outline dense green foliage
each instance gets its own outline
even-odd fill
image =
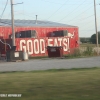
[[[96,34],[93,34],[90,39],[91,43],[96,44]],[[98,42],[100,45],[100,32],[98,32]]]

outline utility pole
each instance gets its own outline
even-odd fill
[[[96,4],[95,0],[94,1],[94,9],[95,21],[95,25],[96,37],[96,41],[97,51],[97,55],[99,55],[99,50],[98,37],[98,32],[97,27],[97,23],[96,10]]]
[[[11,14],[12,26],[12,46],[15,46],[15,36],[14,23],[14,11],[13,4],[13,0],[11,0]]]

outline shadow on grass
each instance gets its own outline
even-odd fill
[[[100,69],[100,68],[96,67],[91,67],[93,68],[78,68],[64,69],[53,69],[43,70],[29,71],[12,71],[0,72],[0,74],[2,74],[6,73],[4,74],[9,73],[30,73],[28,72],[32,73],[45,72],[57,72],[70,71],[76,71],[87,70],[91,70]]]

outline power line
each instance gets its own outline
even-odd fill
[[[89,18],[94,16],[94,14],[91,15],[83,19],[78,19],[74,21],[77,21],[79,21],[77,23],[81,23],[83,21]],[[76,23],[76,22],[75,22],[72,24]],[[77,20],[82,20],[80,21]]]
[[[82,31],[95,31],[93,30],[79,30]]]
[[[85,11],[75,17],[71,20],[67,21],[70,22],[72,21],[83,13],[87,11],[91,8],[94,6],[92,6]],[[92,14],[92,16],[93,16],[93,15]]]
[[[35,16],[32,16],[28,14],[26,14],[23,12],[13,11],[16,12],[15,15],[16,13],[21,15],[25,15],[24,18],[25,16],[33,18],[34,17],[35,19]]]
[[[75,9],[64,17],[57,22],[59,22],[66,18],[68,16],[70,16],[68,15],[72,13],[82,5],[84,4],[84,2],[88,1],[86,0],[84,1]]]
[[[60,4],[62,3],[53,2],[45,0],[43,0],[41,1],[46,2],[56,4]]]
[[[95,26],[94,23],[93,24],[91,24],[92,21],[88,22],[88,24],[85,23],[85,26],[83,25],[83,27],[81,27],[86,29],[92,28],[93,25]],[[90,23],[91,25],[89,25]],[[88,26],[87,26],[88,25]],[[85,27],[86,27],[86,28]]]
[[[91,25],[93,24],[89,25],[92,21],[93,21],[93,18],[91,22],[91,19],[88,23],[87,21],[88,24],[85,23],[86,24],[82,26],[82,28],[86,27],[88,25],[90,26],[88,26],[87,28],[91,26],[93,26]],[[100,16],[98,17],[97,18],[97,19],[100,18]]]
[[[79,31],[84,31],[84,30],[87,30],[88,31],[89,29],[92,29],[95,28],[94,26],[96,25],[93,25],[93,24],[89,25],[89,23],[91,23],[91,21],[90,22],[88,22],[88,24],[85,24],[82,28],[84,28],[85,25],[86,28]],[[96,18],[100,18],[100,16]],[[95,32],[95,29],[93,30]],[[87,25],[89,25],[88,27]],[[86,26],[87,26],[87,27]],[[93,26],[93,27],[92,26]]]
[[[57,9],[48,19],[49,19],[56,13],[64,6],[62,5],[66,5],[64,4],[70,0],[67,0],[67,1],[63,3],[60,7],[60,8]]]
[[[1,20],[4,13],[6,9],[8,2],[8,0],[7,0],[4,8],[2,13],[0,17],[0,21]]]
[[[41,1],[46,2],[54,4],[61,4],[62,6],[62,3],[54,2],[47,0],[43,0]],[[80,5],[78,4],[64,4],[67,5]],[[87,5],[91,3],[87,3],[83,5],[86,5],[87,4]]]

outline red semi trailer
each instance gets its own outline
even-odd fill
[[[47,56],[47,46],[63,46],[63,54],[67,54],[71,53],[74,49],[79,47],[79,42],[78,27],[74,26],[64,25],[66,24],[52,23],[54,24],[49,23],[49,25],[47,24],[40,24],[38,21],[38,24],[33,23],[33,24],[28,26],[28,24],[25,26],[24,22],[22,27],[21,25],[19,26],[15,26],[15,34],[16,40],[15,38],[16,47],[16,51],[22,51],[29,52],[27,53],[31,56]],[[12,48],[9,47],[12,47],[12,36],[11,27],[9,26],[1,26],[0,29],[0,52],[1,54],[5,52],[6,52]],[[16,25],[16,23],[14,24]]]

